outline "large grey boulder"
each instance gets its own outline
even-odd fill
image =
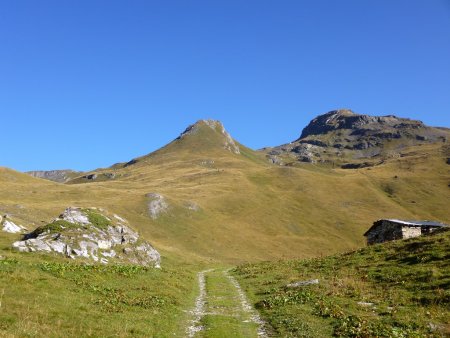
[[[86,209],[71,207],[65,210],[59,217],[47,225],[39,227],[32,232],[24,236],[23,240],[13,243],[13,248],[22,252],[51,252],[75,259],[83,259],[87,261],[105,263],[124,263],[160,267],[160,255],[153,247],[128,226],[128,222],[123,218],[115,214],[110,218],[103,209],[91,208]]]

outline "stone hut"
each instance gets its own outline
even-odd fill
[[[406,221],[394,219],[382,219],[375,222],[371,227],[364,235],[366,237],[368,246],[369,245],[400,239],[405,239],[420,236],[424,234],[428,234],[443,227],[447,227],[448,225],[437,222],[429,221]]]

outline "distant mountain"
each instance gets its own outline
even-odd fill
[[[187,164],[197,161],[203,166],[209,167],[213,167],[214,162],[218,159],[234,159],[244,161],[250,158],[263,161],[263,156],[257,152],[246,147],[235,140],[232,137],[225,129],[222,123],[216,120],[200,120],[189,126],[177,137],[171,142],[158,150],[123,163],[117,163],[108,168],[96,169],[69,180],[69,183],[84,183],[105,181],[119,178],[124,175],[127,170],[136,170],[141,166],[146,166],[163,162],[167,163],[183,161]]]
[[[35,177],[50,180],[55,182],[64,183],[75,177],[76,177],[82,174],[82,172],[75,171],[68,169],[64,169],[66,170],[60,170],[38,171],[31,171],[25,172],[28,174]]]
[[[276,150],[280,155],[272,155],[250,149],[233,138],[219,121],[201,120],[186,128],[178,137],[160,149],[123,163],[82,173],[62,185],[0,168],[0,212],[4,215],[8,214],[30,230],[39,225],[47,224],[57,211],[70,205],[85,208],[98,207],[124,216],[164,254],[170,251],[221,261],[237,261],[286,257],[310,257],[325,252],[336,252],[351,248],[364,242],[363,234],[375,218],[428,219],[448,223],[448,157],[447,130],[428,127],[417,121],[388,117],[375,118],[346,111],[336,111],[313,120],[305,129],[300,139]],[[294,147],[313,147],[311,161],[321,165],[302,164],[300,156]],[[384,161],[382,165],[356,170],[341,170],[340,165],[372,165]],[[266,155],[279,157],[287,166],[274,165],[268,162]],[[375,142],[367,147],[355,146],[364,142]],[[373,158],[368,152],[379,151]],[[355,159],[355,153],[363,157]]]
[[[221,122],[216,120],[200,120],[189,126],[174,140],[162,148],[149,154],[132,160],[124,164],[117,164],[113,166],[116,168],[121,166],[125,167],[136,164],[145,159],[163,154],[175,152],[183,152],[191,154],[199,154],[213,152],[219,152],[225,155],[233,154],[234,155],[240,155],[240,146],[238,142],[234,140],[226,130]]]
[[[427,126],[420,121],[397,117],[392,115],[384,116],[373,116],[357,114],[349,110],[335,110],[314,118],[303,130],[299,139],[288,144],[264,149],[271,161],[280,164],[291,164],[296,162],[329,163],[341,165],[345,168],[354,168],[373,165],[379,163],[387,158],[401,156],[402,149],[407,147],[439,142],[444,144],[450,137],[450,130],[445,128],[435,128]]]
[[[317,261],[325,274],[314,275],[308,259],[306,269],[299,269],[299,263],[280,264],[279,259],[307,258],[318,257],[360,248],[365,245],[364,234],[376,219],[421,219],[450,223],[448,204],[450,197],[450,147],[447,130],[428,127],[417,121],[387,117],[375,118],[344,111],[337,111],[312,121],[300,138],[291,144],[264,152],[253,151],[232,138],[218,121],[202,120],[190,126],[170,143],[160,149],[127,162],[83,173],[63,184],[41,179],[0,166],[0,219],[11,220],[27,229],[27,237],[0,230],[0,284],[9,286],[3,297],[6,322],[0,324],[8,336],[27,335],[49,336],[56,332],[70,336],[91,332],[98,336],[151,336],[161,332],[177,333],[175,327],[186,322],[199,288],[197,272],[211,268],[218,269],[206,274],[205,294],[213,295],[224,284],[229,292],[235,292],[235,287],[229,288],[230,279],[218,268],[238,263],[274,260],[260,270],[274,272],[257,281],[273,305],[279,305],[274,321],[280,323],[280,310],[290,311],[299,304],[298,292],[284,287],[289,283],[318,278],[320,290],[336,292],[327,298],[310,298],[309,287],[306,294],[311,306],[326,310],[311,320],[326,331],[305,331],[304,317],[286,318],[285,328],[299,327],[302,331],[277,331],[277,335],[287,335],[332,336],[330,325],[339,320],[354,333],[368,333],[359,329],[371,317],[376,328],[381,317],[395,324],[395,333],[406,335],[413,331],[398,331],[400,322],[386,311],[393,309],[405,318],[416,312],[422,323],[438,325],[447,321],[448,313],[437,314],[442,320],[434,322],[419,309],[404,308],[402,299],[374,300],[371,287],[384,278],[397,288],[406,279],[392,279],[392,269],[379,273],[379,266],[373,266],[373,273],[349,274],[349,264],[341,273],[350,286],[336,284],[336,265],[330,260]],[[147,241],[162,257],[162,271],[154,271],[130,265],[87,265],[90,259],[105,258],[111,263],[130,254],[129,243],[120,243],[112,252],[109,221],[127,223],[132,231],[139,234],[136,251]],[[55,215],[69,206],[74,210],[99,212],[84,214],[99,231],[80,221],[68,225],[61,216],[55,222]],[[417,261],[446,262],[445,250],[433,256],[424,251]],[[443,305],[449,296],[441,291],[447,286],[434,283],[429,294],[440,294]],[[376,306],[357,310],[362,320],[355,321],[354,312],[359,302],[373,302]],[[340,165],[359,165],[365,162],[381,165],[344,171]],[[354,292],[350,289],[367,280],[367,275],[374,277],[374,283]],[[301,146],[311,152],[310,163],[301,163]],[[11,252],[14,242],[18,250],[31,251],[40,244],[49,251]],[[154,322],[171,324],[152,331],[144,331]],[[428,272],[419,266],[419,278],[429,284]],[[277,156],[285,165],[276,165],[267,161],[267,156]],[[86,248],[90,257],[75,257],[68,247],[86,254]],[[391,335],[383,329],[371,332],[365,336]],[[288,267],[305,275],[283,275]],[[351,297],[339,301],[339,294],[348,289]],[[357,254],[355,269],[361,269],[361,255]],[[29,310],[22,311],[28,299],[34,300]],[[411,261],[400,255],[406,270]],[[75,309],[85,317],[68,316]],[[426,303],[435,307],[435,299],[425,298]],[[413,330],[417,327],[406,323],[402,328]],[[348,278],[355,275],[363,278],[355,282]],[[329,307],[336,300],[342,308]],[[375,294],[383,295],[384,284]],[[329,308],[337,315],[330,319]],[[377,318],[371,310],[381,310]],[[185,330],[175,336],[185,336]],[[420,305],[414,297],[414,306]]]

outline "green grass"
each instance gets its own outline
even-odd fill
[[[279,336],[296,337],[336,336],[353,337],[437,337],[450,334],[450,263],[450,231],[444,233],[420,238],[377,245],[352,252],[323,258],[250,264],[240,266],[234,270],[236,276],[247,290],[258,308]],[[319,285],[312,285],[288,289],[287,284],[296,281],[315,279],[320,279]]]
[[[223,135],[206,127],[151,154],[141,157],[135,165],[114,167],[115,179],[84,184],[59,184],[31,177],[6,168],[0,168],[0,213],[9,214],[14,222],[31,230],[47,224],[69,206],[104,209],[107,215],[116,214],[128,220],[130,226],[162,254],[162,271],[140,271],[127,277],[123,271],[81,270],[77,267],[51,266],[51,270],[67,270],[62,274],[43,270],[43,262],[72,265],[73,262],[47,255],[12,253],[9,248],[20,237],[0,233],[0,255],[14,260],[3,264],[0,280],[2,334],[12,336],[52,335],[52,328],[67,336],[88,335],[148,336],[176,332],[187,309],[193,305],[195,289],[194,272],[206,267],[267,260],[308,258],[335,254],[364,246],[363,234],[378,218],[429,219],[449,223],[448,202],[450,195],[448,175],[448,149],[438,144],[402,149],[402,158],[387,158],[384,164],[371,168],[352,170],[333,169],[329,166],[302,164],[297,167],[281,167],[265,162],[260,154],[242,146],[240,156],[223,149]],[[260,307],[264,313],[272,313],[271,323],[285,335],[330,336],[340,321],[351,328],[359,322],[353,317],[364,318],[374,316],[388,322],[405,317],[403,305],[393,307],[382,301],[376,308],[397,312],[383,316],[346,303],[350,296],[328,295],[320,307],[323,283],[336,292],[355,292],[354,299],[369,300],[382,298],[377,293],[399,300],[397,291],[411,276],[395,282],[398,272],[393,264],[384,270],[381,265],[375,269],[363,268],[371,260],[363,254],[360,264],[362,271],[354,267],[341,267],[340,258],[329,258],[323,272],[331,280],[322,283],[309,301],[299,305],[290,300],[275,309]],[[275,284],[269,277],[267,286],[255,286],[268,294],[255,295],[255,301],[275,301],[272,297],[304,298],[281,290],[287,278],[311,278],[318,274],[319,266],[295,262],[266,264],[274,276],[278,266],[285,267]],[[422,271],[414,270],[419,279],[428,280],[435,289],[428,293],[420,292],[418,312],[410,308],[412,324],[415,317],[430,318],[420,309],[427,308],[438,326],[444,321],[435,298],[446,300],[446,293],[432,283],[443,272],[439,269]],[[148,215],[146,194],[153,192],[165,196],[169,204],[168,212],[154,220]],[[107,226],[108,221],[91,215],[91,221],[101,228]],[[212,326],[221,327],[219,318],[204,318]],[[186,206],[191,202],[198,204],[201,211],[190,211]],[[343,269],[334,278],[332,264]],[[98,174],[112,172],[110,168],[97,170]],[[414,292],[404,288],[411,299]],[[104,309],[116,309],[123,312],[109,312]],[[399,329],[408,330],[409,326],[399,325]],[[418,321],[422,329],[426,323]]]
[[[206,274],[207,311],[207,314],[202,318],[201,323],[205,329],[199,333],[196,337],[220,338],[233,337],[257,337],[257,325],[250,321],[250,315],[243,311],[236,288],[232,285],[222,270],[215,270]]]
[[[32,233],[33,236],[37,236],[43,233],[57,233],[63,230],[69,230],[78,228],[80,226],[64,220],[56,220],[52,222],[43,226],[36,228]]]
[[[88,217],[88,219],[91,224],[99,229],[104,230],[108,228],[111,224],[111,221],[109,220],[104,216],[94,210],[90,209],[84,209],[82,210]]]
[[[190,308],[195,296],[195,288],[194,267],[165,258],[165,265],[163,269],[155,269],[132,265],[88,265],[51,255],[20,253],[8,250],[8,244],[15,236],[1,234],[0,243],[0,336],[21,337],[35,336],[46,337],[164,337],[183,336],[187,314],[183,311]]]

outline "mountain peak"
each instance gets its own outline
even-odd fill
[[[393,115],[381,116],[374,116],[358,114],[348,109],[342,109],[338,110],[334,110],[319,116],[312,120],[303,130],[300,139],[313,135],[318,135],[325,134],[331,131],[341,129],[379,129],[381,130],[387,127],[397,128],[401,126],[415,128],[425,127],[424,122],[404,118],[400,118]]]
[[[229,133],[225,129],[223,125],[220,121],[216,120],[208,119],[199,120],[199,121],[187,127],[185,130],[177,139],[178,140],[184,139],[186,137],[199,134],[203,130],[209,131],[210,128],[214,133],[219,134],[223,142],[223,148],[231,152],[236,154],[240,154],[240,150],[239,147]]]
[[[426,126],[422,121],[398,117],[393,115],[377,116],[358,114],[348,109],[339,109],[317,116],[303,130],[300,137],[291,143],[268,149],[268,158],[274,163],[289,163],[293,160],[316,163],[316,162],[340,164],[349,168],[362,165],[367,166],[370,160],[372,165],[392,156],[399,156],[403,148],[439,142],[447,142],[450,133],[442,128],[434,128]]]

